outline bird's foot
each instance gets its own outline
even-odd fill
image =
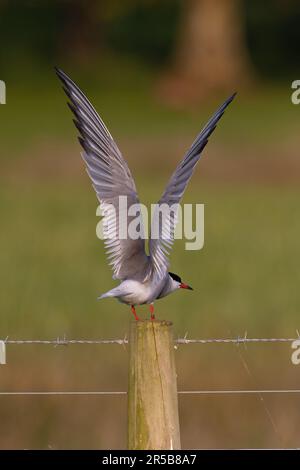
[[[149,308],[150,312],[150,316],[151,314],[150,318],[152,321],[155,320],[154,309],[154,308],[153,304],[150,304]]]
[[[132,304],[131,306],[131,310],[134,316],[136,321],[139,321],[139,317],[138,317],[134,306]]]

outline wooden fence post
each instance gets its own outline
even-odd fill
[[[171,322],[151,320],[132,322],[130,331],[129,362],[128,414],[128,449],[157,450],[180,449],[180,439],[176,374],[175,367],[173,334]]]

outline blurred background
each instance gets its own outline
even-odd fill
[[[187,190],[184,202],[205,203],[205,248],[199,252],[184,251],[184,241],[176,241],[172,256],[172,270],[195,288],[194,292],[181,292],[156,303],[157,317],[174,321],[175,335],[202,338],[241,336],[247,331],[248,337],[295,337],[299,324],[300,282],[299,265],[299,140],[299,107],[291,103],[291,81],[299,79],[300,7],[296,0],[166,0],[0,1],[0,79],[6,81],[7,103],[0,106],[1,129],[0,240],[0,337],[14,339],[53,339],[64,334],[69,338],[117,338],[125,336],[132,316],[129,309],[113,301],[96,302],[97,295],[112,287],[111,273],[106,263],[102,242],[96,238],[96,199],[83,166],[72,117],[53,67],[58,65],[72,77],[92,101],[109,128],[132,169],[142,201],[153,204],[158,199],[172,170],[217,106],[235,90],[239,93],[212,137]],[[120,397],[0,397],[0,448],[126,448],[126,398]],[[299,447],[299,397],[295,395],[238,396],[179,397],[182,447],[191,448]],[[128,350],[118,345],[103,345],[57,347],[20,345],[7,347],[7,365],[0,367],[1,391],[56,390],[126,390]],[[299,388],[300,366],[292,365],[290,343],[240,346],[230,345],[185,345],[176,350],[179,389],[272,389]],[[142,317],[149,313],[144,306],[139,310]]]

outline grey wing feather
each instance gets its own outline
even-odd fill
[[[63,84],[63,88],[70,100],[69,106],[75,116],[74,122],[80,133],[79,140],[84,150],[82,154],[89,175],[98,198],[103,215],[103,227],[104,241],[110,265],[112,265],[115,280],[133,279],[146,277],[149,269],[149,260],[145,252],[145,244],[141,228],[141,237],[134,240],[128,237],[120,237],[119,228],[119,196],[126,196],[128,208],[134,204],[139,208],[139,202],[134,181],[126,162],[104,123],[90,102],[78,87],[62,70],[56,69],[57,74]],[[127,216],[128,226],[135,217]],[[140,223],[142,227],[142,215],[139,211]]]
[[[168,269],[169,262],[168,255],[174,240],[174,233],[177,220],[177,206],[181,199],[203,150],[207,143],[208,139],[215,129],[218,122],[227,107],[235,97],[236,92],[222,104],[196,138],[194,142],[178,166],[170,179],[164,192],[156,207],[151,224],[151,233],[149,243],[149,248],[151,260],[154,270],[159,277],[163,277]],[[159,212],[163,205],[169,207],[173,206],[174,210],[169,211],[167,216],[161,217]],[[152,234],[155,233],[155,238]]]

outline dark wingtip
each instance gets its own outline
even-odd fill
[[[60,77],[62,76],[62,71],[59,67],[55,66],[54,65],[54,70],[57,76]]]
[[[237,92],[234,92],[227,100],[228,103],[232,102],[236,96],[237,94]]]
[[[216,122],[217,125],[217,121],[221,118],[224,113],[224,112],[226,109],[231,103],[234,99],[237,94],[237,92],[234,92],[230,97],[226,99],[224,103],[222,104],[217,112],[218,118]]]
[[[67,75],[63,70],[56,66],[54,66],[54,68],[55,72],[58,77],[63,83],[63,84],[67,84],[69,80],[71,82],[70,78]]]

